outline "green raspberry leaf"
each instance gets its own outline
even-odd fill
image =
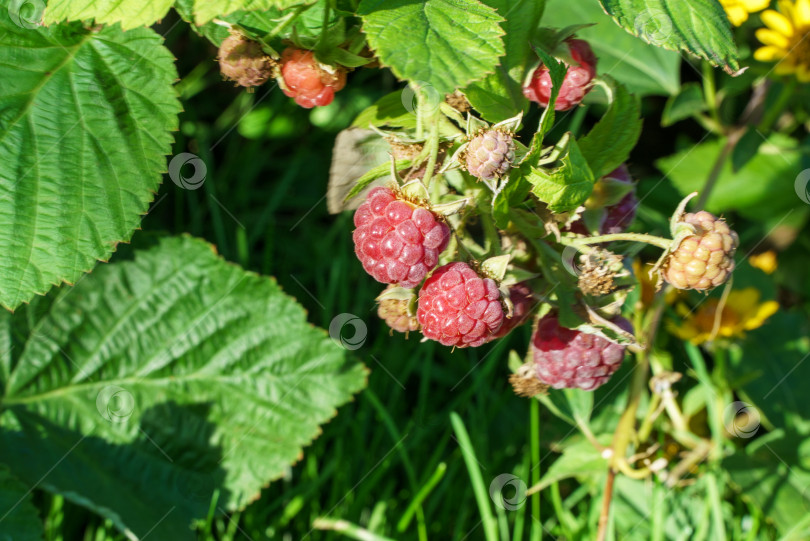
[[[246,271],[222,259],[207,242],[183,236],[163,239],[149,250],[136,252],[134,260],[101,266],[84,280],[16,313],[0,312],[0,343],[9,346],[0,371],[3,410],[0,420],[0,456],[28,486],[37,485],[103,515],[130,538],[193,539],[190,521],[205,517],[217,490],[217,508],[223,512],[240,509],[258,497],[260,490],[294,463],[340,406],[365,385],[366,371],[325,333],[307,322],[306,312],[271,279]]]
[[[142,26],[148,26],[165,17],[174,0],[96,0],[89,2],[85,0],[49,0],[48,5],[44,13],[44,24],[48,25],[66,20],[75,21],[89,19],[94,19],[97,24],[112,24],[120,22],[123,29],[130,29]]]
[[[695,114],[705,111],[708,107],[705,102],[703,90],[699,83],[691,82],[683,85],[678,93],[670,97],[666,103],[662,115],[661,125],[664,127],[670,126]]]
[[[651,44],[670,50],[684,50],[713,64],[722,68],[730,74],[739,71],[739,57],[727,15],[717,0],[599,0],[604,10],[625,30]]]
[[[411,0],[362,0],[358,10],[369,44],[384,65],[389,67],[399,79],[428,83],[441,95],[450,93],[494,72],[505,49],[502,37],[504,33],[498,24],[502,19],[494,9],[476,0],[430,0],[415,2]]]
[[[628,159],[631,151],[635,146],[641,133],[642,124],[641,113],[641,106],[639,98],[629,93],[625,87],[608,76],[603,76],[602,85],[608,94],[610,104],[607,111],[600,121],[592,128],[590,132],[578,141],[580,148],[596,178],[601,177],[611,172]]]
[[[560,159],[561,165],[556,169],[549,172],[543,169],[532,168],[530,174],[525,177],[533,185],[532,193],[548,205],[549,209],[554,212],[564,212],[573,210],[582,205],[592,192],[595,181],[595,177],[575,140],[567,134],[568,139],[566,151]]]
[[[494,73],[466,88],[464,92],[473,107],[488,121],[496,122],[516,115],[524,109],[528,103],[522,91],[523,83],[530,69],[537,61],[530,45],[530,39],[538,25],[544,9],[545,0],[483,0],[486,4],[496,9],[505,20],[501,25],[505,32],[504,41],[506,54]]]
[[[146,212],[161,181],[181,108],[172,85],[178,79],[172,54],[163,46],[161,37],[146,27],[123,32],[118,25],[90,31],[78,23],[41,28],[24,28],[15,23],[6,9],[0,9],[0,180],[0,223],[0,305],[13,309],[62,282],[75,282],[99,260],[108,260],[117,243],[128,241]]]
[[[3,538],[15,541],[40,541],[44,538],[43,525],[33,501],[31,489],[14,475],[6,464],[0,463],[0,515],[4,534]]]
[[[239,10],[252,11],[268,10],[274,8],[283,9],[302,4],[313,4],[314,0],[306,1],[308,0],[194,0],[193,8],[195,21],[199,26],[217,17],[222,17]]]

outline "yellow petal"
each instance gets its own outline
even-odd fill
[[[792,0],[779,0],[778,3],[779,10],[788,20],[793,21],[795,20]]]
[[[804,83],[810,82],[810,69],[805,65],[799,65],[796,70],[796,76],[799,82]]]
[[[776,252],[773,250],[769,250],[758,254],[751,255],[749,258],[749,264],[753,267],[761,270],[767,274],[771,274],[778,268],[778,264]]]
[[[775,301],[766,301],[759,306],[756,314],[745,322],[745,330],[752,330],[759,327],[771,316],[779,310],[779,304]]]
[[[748,18],[748,12],[740,6],[733,6],[731,7],[726,7],[725,10],[729,19],[734,26],[741,26]]]
[[[752,13],[755,12],[760,11],[766,8],[770,5],[770,0],[740,0],[743,5],[747,11]]]
[[[762,47],[756,50],[753,55],[756,60],[763,62],[770,62],[778,60],[784,57],[786,53],[786,50],[771,46],[765,46],[767,47]]]
[[[810,0],[797,0],[797,1],[794,7],[794,23],[798,26],[806,26],[810,25]]]
[[[766,10],[761,15],[762,20],[769,28],[789,37],[793,35],[794,31],[790,20],[780,13],[773,10]]]
[[[739,6],[737,6],[727,9],[727,13],[731,22],[735,26],[740,26],[748,20],[749,16],[748,12]]]
[[[761,28],[756,30],[755,34],[758,40],[765,45],[773,46],[784,49],[788,48],[790,43],[789,39],[782,34],[766,28]]]

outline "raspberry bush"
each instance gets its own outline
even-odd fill
[[[327,532],[359,539],[660,539],[808,539],[807,410],[801,394],[809,370],[807,255],[810,1],[692,0],[554,0],[328,0],[2,1],[0,8],[0,304],[0,479],[0,536],[12,539],[133,539],[330,538]],[[335,410],[369,386],[332,424]],[[185,233],[216,239],[214,247]]]

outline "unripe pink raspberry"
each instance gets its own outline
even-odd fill
[[[530,347],[539,380],[555,388],[579,388],[585,390],[592,390],[606,383],[623,362],[625,347],[599,336],[561,327],[556,314],[550,312],[538,322]],[[617,317],[612,321],[622,329],[632,332],[632,325],[623,317]]]
[[[283,51],[281,61],[282,90],[286,96],[294,98],[297,104],[305,108],[329,105],[334,100],[334,93],[342,89],[346,83],[346,71],[342,68],[338,68],[332,72],[325,69],[315,60],[313,52],[289,47]]]
[[[697,229],[696,233],[685,238],[668,257],[664,264],[662,275],[665,280],[679,289],[707,290],[725,283],[735,268],[733,256],[739,242],[737,234],[729,228],[725,221],[706,211],[685,214],[681,221],[692,225]]]
[[[505,336],[510,333],[513,329],[525,323],[530,314],[534,304],[533,295],[532,291],[524,281],[509,287],[510,299],[513,306],[512,317],[505,317],[502,325],[498,331],[494,334],[494,338],[500,338]]]
[[[562,111],[568,110],[579,104],[591,88],[591,82],[596,74],[597,59],[588,43],[583,40],[568,38],[564,43],[569,48],[570,56],[576,64],[569,66],[555,104],[555,110]],[[552,87],[552,81],[548,70],[542,63],[535,71],[528,85],[523,90],[524,95],[530,100],[538,103],[544,107],[548,106],[550,99]]]
[[[597,233],[601,235],[620,233],[627,229],[635,217],[638,201],[634,191],[630,191],[618,203],[604,207],[604,213]],[[626,165],[622,164],[618,168],[601,179],[594,185],[594,192],[585,205],[589,209],[592,202],[595,208],[600,206],[598,200],[605,196],[602,192],[603,179],[629,184],[633,184],[633,180]],[[584,220],[580,219],[570,224],[567,230],[579,234],[590,235]]]
[[[248,39],[241,35],[234,33],[224,40],[219,49],[218,58],[221,72],[227,79],[235,81],[239,85],[246,87],[258,86],[266,82],[273,74],[274,61],[262,50],[260,43]]]
[[[489,181],[500,177],[508,172],[515,158],[515,146],[512,134],[499,130],[485,130],[478,134],[470,140],[465,152],[465,164],[468,172],[478,178]]]
[[[410,301],[406,299],[384,298],[378,302],[378,316],[385,321],[388,326],[395,331],[406,334],[418,330],[419,326],[415,315],[410,312]],[[390,285],[385,289],[387,291],[396,286]]]
[[[437,264],[439,255],[446,247],[450,237],[450,229],[438,216],[426,208],[402,198],[390,188],[377,187],[369,191],[366,201],[359,206],[354,215],[355,230],[353,236],[355,251],[365,270],[379,282],[399,285],[406,288],[416,287]]]
[[[477,347],[495,338],[495,334],[502,325],[504,314],[497,285],[492,279],[480,277],[470,266],[462,262],[453,262],[437,269],[426,281],[419,294],[417,313],[417,319],[422,328],[424,336],[447,346],[466,347]]]

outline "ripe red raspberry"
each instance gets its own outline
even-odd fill
[[[686,237],[668,257],[664,265],[663,278],[678,289],[687,289],[706,290],[725,283],[735,267],[733,256],[739,242],[737,234],[729,228],[725,221],[706,211],[685,214],[681,221],[693,225],[697,230],[696,234]]]
[[[395,331],[406,334],[415,331],[419,329],[419,325],[415,316],[410,311],[410,301],[406,299],[398,299],[394,298],[384,299],[379,300],[378,309],[378,316],[385,321],[388,326]],[[387,291],[396,286],[390,285],[385,289]]]
[[[597,59],[588,43],[583,40],[568,38],[564,43],[568,47],[571,57],[576,64],[570,65],[560,89],[555,104],[555,110],[562,111],[568,110],[579,104],[591,88],[590,84],[596,73]],[[528,85],[523,88],[524,95],[530,100],[538,103],[544,107],[548,106],[550,99],[552,87],[552,81],[548,70],[542,63],[535,71]]]
[[[638,204],[638,200],[633,190],[627,194],[616,204],[604,207],[604,212],[597,233],[601,235],[620,233],[626,230],[632,222],[635,216]],[[602,179],[632,184],[633,180],[626,165],[623,164]],[[603,190],[604,183],[600,180],[594,185],[594,192],[585,204],[586,208],[600,206],[599,199],[604,197]],[[590,235],[584,220],[580,219],[570,224],[567,229],[572,232],[584,235]]]
[[[512,134],[498,130],[487,130],[480,133],[471,139],[466,149],[465,156],[465,163],[467,171],[474,176],[489,181],[500,177],[508,172],[515,158],[515,146]]]
[[[221,43],[218,56],[221,72],[227,79],[235,81],[239,85],[246,87],[258,86],[264,83],[272,76],[274,64],[272,60],[262,49],[260,43],[247,39],[239,34],[232,34]]]
[[[464,262],[453,262],[437,269],[426,281],[419,294],[417,313],[417,319],[422,328],[424,336],[447,346],[468,347],[477,347],[495,338],[495,334],[503,324],[504,314],[500,299],[500,293],[494,280],[481,277]]]
[[[494,338],[500,338],[509,334],[512,330],[525,322],[530,314],[534,304],[532,291],[525,282],[522,282],[509,287],[510,299],[513,305],[513,312],[512,317],[505,317],[502,325],[498,331],[494,334]]]
[[[585,390],[592,390],[606,383],[612,375],[619,367],[624,357],[625,347],[598,336],[560,326],[556,314],[550,313],[539,321],[531,343],[531,350],[535,364],[538,378],[543,382],[555,388],[579,388]],[[632,325],[625,318],[617,317],[612,321],[627,332],[632,332]]]
[[[289,47],[283,51],[281,59],[282,90],[286,96],[294,98],[296,103],[305,108],[329,105],[334,100],[334,93],[342,89],[346,83],[346,71],[342,68],[338,68],[333,72],[328,71],[315,60],[313,52]]]
[[[358,207],[354,215],[355,230],[353,236],[355,251],[365,270],[379,282],[391,284],[396,283],[405,288],[415,288],[437,264],[439,255],[446,247],[450,237],[450,228],[429,210],[401,198],[392,190],[384,187],[377,187],[369,191],[366,201]]]

